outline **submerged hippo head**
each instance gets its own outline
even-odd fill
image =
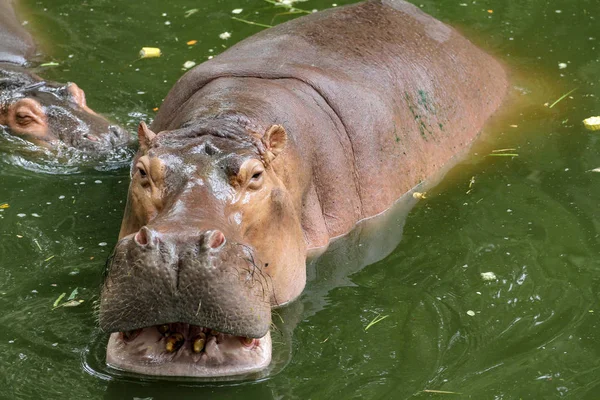
[[[112,125],[103,117],[97,114],[87,106],[84,92],[74,82],[64,85],[50,82],[46,82],[35,76],[20,70],[3,69],[0,73],[0,124],[10,133],[44,147],[53,148],[61,144],[91,153],[105,153],[117,147],[129,144],[130,138],[126,131],[116,125]]]
[[[274,125],[263,134],[255,134],[230,121],[211,121],[156,135],[142,123],[139,130],[140,150],[133,162],[127,207],[118,242],[108,266],[100,302],[100,324],[103,330],[113,332],[108,343],[107,362],[112,366],[146,374],[200,376],[224,376],[260,370],[269,364],[271,353],[269,330],[271,322],[271,308],[295,298],[304,287],[306,246],[296,210],[299,199],[289,191],[276,165],[278,155],[286,146],[287,136],[282,126]]]

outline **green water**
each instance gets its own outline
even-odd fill
[[[0,399],[256,398],[341,399],[351,398],[592,399],[600,398],[600,307],[598,296],[600,281],[600,173],[587,171],[600,166],[600,134],[584,130],[580,120],[600,113],[600,2],[596,0],[529,1],[515,0],[476,1],[425,0],[415,3],[434,16],[461,29],[469,37],[502,60],[513,74],[512,107],[496,119],[466,158],[413,209],[405,223],[402,241],[389,256],[320,291],[319,277],[331,270],[343,271],[346,265],[332,265],[331,257],[318,262],[304,297],[281,313],[292,330],[291,357],[280,353],[280,367],[261,382],[211,383],[161,381],[125,376],[103,366],[102,359],[106,337],[97,330],[94,314],[105,259],[115,243],[127,189],[128,168],[110,169],[83,168],[71,174],[46,174],[1,162],[0,203],[9,202],[10,208],[0,211],[0,378]],[[231,20],[232,9],[243,8],[238,17],[272,25],[297,15],[276,15],[285,11],[261,0],[108,2],[99,0],[75,1],[27,0],[26,20],[46,47],[42,61],[57,61],[61,66],[38,70],[45,78],[76,82],[87,91],[89,105],[133,129],[139,119],[149,119],[188,61],[199,62],[263,28]],[[77,287],[80,307],[51,309],[61,292],[68,296]],[[142,46],[161,47],[164,57],[133,62]],[[492,149],[513,148],[518,157],[488,157]],[[311,1],[297,5],[308,10],[330,7],[330,2]],[[575,92],[552,108],[544,107],[575,87]],[[480,272],[495,272],[497,281],[483,282]],[[376,315],[388,317],[365,330]],[[431,394],[423,390],[453,391],[461,394]],[[218,38],[223,31],[232,33],[228,41]],[[186,46],[188,40],[199,40],[195,46]],[[186,18],[186,10],[199,9]]]

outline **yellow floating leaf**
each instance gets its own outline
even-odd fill
[[[199,41],[195,40],[191,40],[186,43],[186,44],[190,46],[194,45]]]
[[[1,204],[0,205],[0,209],[6,209],[10,207],[11,206],[7,203],[3,203]]]
[[[162,53],[160,49],[159,48],[151,47],[144,47],[140,50],[139,54],[140,58],[153,58],[160,57]]]
[[[584,120],[583,122],[585,127],[589,130],[596,131],[600,130],[600,116],[596,116],[594,117],[590,117]]]

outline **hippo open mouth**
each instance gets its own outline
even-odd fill
[[[171,323],[125,332],[113,333],[110,337],[107,350],[107,364],[112,367],[148,375],[169,376],[187,376],[216,377],[245,374],[259,371],[268,366],[271,360],[271,340],[270,333],[259,339],[231,335],[193,325],[181,323]]]

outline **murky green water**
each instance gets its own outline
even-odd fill
[[[344,278],[346,266],[331,255],[315,267],[304,297],[282,313],[286,326],[295,327],[291,344],[292,356],[278,355],[285,369],[261,382],[210,385],[191,382],[168,382],[122,376],[102,366],[104,337],[96,327],[94,313],[104,262],[116,240],[127,188],[128,168],[112,170],[85,168],[72,175],[45,174],[0,162],[0,203],[10,203],[0,214],[0,398],[89,399],[254,398],[348,398],[597,399],[600,395],[600,305],[597,298],[600,282],[600,173],[588,171],[600,166],[600,134],[585,131],[580,120],[600,113],[600,2],[596,0],[529,1],[513,0],[476,1],[422,0],[423,10],[453,25],[503,60],[513,73],[515,107],[497,119],[467,157],[408,215],[402,241],[390,256]],[[61,66],[39,70],[46,78],[75,81],[87,91],[89,105],[133,128],[139,119],[149,119],[188,61],[199,62],[263,28],[230,20],[232,9],[243,8],[239,17],[266,24],[278,23],[291,16],[276,16],[285,11],[261,0],[145,2],[27,0],[27,21],[46,45],[45,61],[58,61]],[[62,292],[68,297],[78,287],[79,307],[51,309]],[[163,50],[163,58],[134,61],[141,46],[157,46]],[[492,149],[514,148],[519,157],[488,157]],[[311,1],[298,5],[306,9],[330,7],[331,2]],[[543,107],[574,87],[578,90],[552,108]],[[480,272],[495,272],[497,281],[483,282]],[[456,395],[426,393],[422,390],[440,390],[462,393]],[[364,331],[376,315],[388,317]],[[327,281],[328,271],[336,271],[338,278]],[[232,32],[229,40],[219,39],[222,32]],[[186,46],[188,40],[199,40],[195,46]],[[199,9],[186,18],[186,10]]]

